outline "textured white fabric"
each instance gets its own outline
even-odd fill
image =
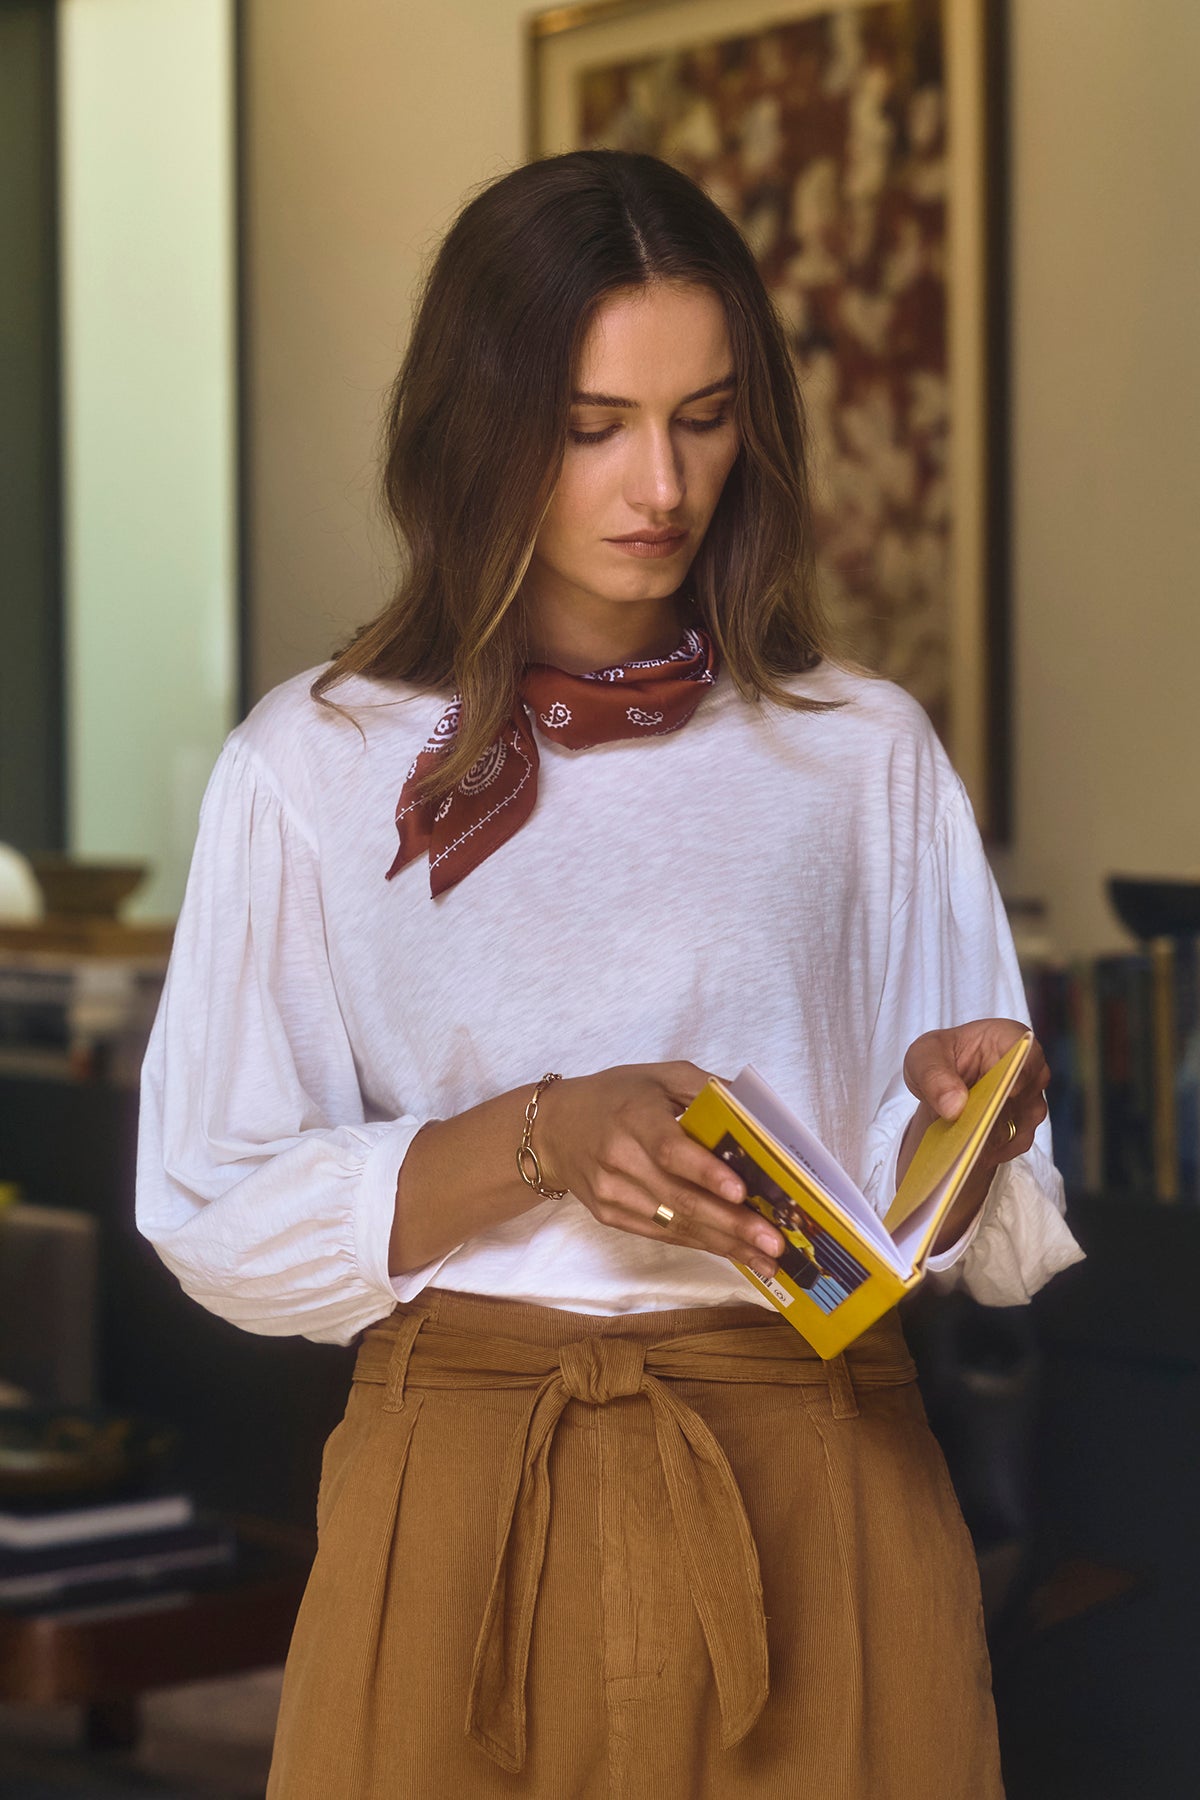
[[[745,703],[724,674],[683,731],[571,753],[543,735],[537,808],[519,834],[436,902],[423,858],[385,882],[395,849],[394,807],[407,770],[446,704],[444,697],[355,679],[331,692],[360,725],[310,699],[312,669],[271,691],[226,741],[207,790],[166,983],[143,1067],[136,1222],[192,1297],[254,1332],[344,1342],[429,1284],[600,1314],[756,1299],[733,1265],[705,1253],[604,1228],[573,1198],[541,1204],[418,1272],[393,1280],[386,1265],[399,1168],[419,1125],[557,1071],[573,1076],[624,1063],[685,1059],[728,1076],[751,1060],[846,1165],[881,1213],[891,1199],[899,1143],[915,1105],[900,1075],[905,1049],[921,1031],[987,1016],[1028,1017],[1011,939],[965,792],[920,707],[896,686],[825,668],[794,680],[795,690],[848,704],[822,716]],[[933,1278],[992,1304],[1019,1303],[1081,1253],[1063,1221],[1063,1193],[1045,1124],[1032,1151],[1002,1170],[979,1217]]]

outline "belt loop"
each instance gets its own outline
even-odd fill
[[[844,1352],[826,1362],[826,1369],[833,1419],[856,1418],[859,1411],[850,1370]]]
[[[382,1408],[384,1412],[397,1413],[403,1410],[405,1383],[410,1356],[417,1336],[428,1317],[426,1310],[414,1308],[403,1317],[398,1327],[388,1363],[385,1392]]]

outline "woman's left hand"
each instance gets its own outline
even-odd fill
[[[994,1066],[1027,1028],[1018,1021],[993,1017],[923,1034],[910,1045],[902,1064],[905,1083],[920,1103],[906,1131],[897,1165],[897,1184],[903,1177],[926,1127],[939,1118],[954,1119],[966,1104],[967,1088]],[[1013,1091],[983,1147],[973,1172],[940,1231],[934,1250],[947,1249],[963,1233],[984,1200],[996,1168],[1030,1150],[1036,1129],[1047,1116],[1045,1093],[1051,1074],[1040,1044],[1035,1040]],[[1010,1118],[1016,1132],[1008,1130]]]

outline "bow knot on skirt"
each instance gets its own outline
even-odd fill
[[[591,1336],[563,1345],[559,1359],[560,1378],[570,1398],[589,1404],[597,1405],[642,1392],[645,1363],[645,1347],[629,1339]]]

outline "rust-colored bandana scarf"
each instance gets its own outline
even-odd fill
[[[416,790],[454,743],[462,706],[456,694],[408,772],[394,817],[401,842],[386,879],[424,852],[429,854],[431,894],[436,897],[461,880],[517,832],[530,815],[536,800],[539,755],[529,710],[545,735],[575,750],[605,742],[666,734],[686,725],[716,675],[716,652],[706,632],[689,627],[677,649],[668,656],[574,675],[542,663],[530,664],[524,676],[513,712],[498,736],[450,792],[439,801],[419,799]]]

